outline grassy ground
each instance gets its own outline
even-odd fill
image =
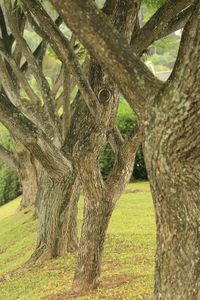
[[[26,300],[47,299],[76,299],[85,300],[108,299],[122,299],[126,300],[143,299],[151,299],[153,283],[154,256],[155,240],[155,229],[153,207],[150,193],[148,183],[144,182],[140,182],[128,185],[126,191],[118,202],[111,221],[108,232],[105,247],[102,270],[102,283],[100,288],[96,292],[89,295],[72,297],[69,292],[72,282],[75,263],[75,256],[73,255],[56,259],[41,266],[37,266],[30,269],[23,268],[13,274],[12,272],[23,265],[29,257],[33,250],[35,242],[37,221],[32,219],[32,212],[25,212],[16,213],[20,198],[0,208],[0,300],[7,300],[22,299]],[[82,211],[83,202],[81,199],[79,213],[79,225],[81,225]],[[57,298],[56,294],[64,295]]]

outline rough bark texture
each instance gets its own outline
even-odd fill
[[[17,155],[18,167],[18,172],[20,179],[22,187],[22,201],[21,199],[19,210],[23,209],[32,205],[35,205],[38,185],[38,172],[37,167],[38,164],[34,158],[31,154],[21,143],[17,142],[16,141],[15,146],[15,147]]]
[[[62,235],[62,230],[70,200],[73,189],[74,177],[73,179],[73,175],[70,181],[65,178],[58,180],[49,177],[49,176],[44,170],[40,177],[39,187],[37,196],[39,200],[38,203],[38,209],[39,225],[37,243],[35,251],[28,262],[29,263],[40,263],[44,261],[55,257],[64,252],[63,247],[65,247],[64,241],[61,240],[66,237]]]
[[[80,196],[80,183],[78,179],[77,178],[75,182],[73,185],[70,197],[70,201],[68,205],[63,213],[64,220],[61,229],[60,237],[58,245],[58,255],[61,256],[66,254],[67,253],[71,253],[77,250],[78,248],[78,238],[77,221],[78,207],[78,203]]]
[[[101,264],[104,244],[106,233],[113,208],[111,199],[105,198],[98,201],[94,198],[90,199],[85,198],[84,211],[84,221],[82,229],[82,233],[80,241],[79,250],[78,260],[77,264],[76,269],[73,288],[77,291],[92,289],[97,288],[99,284],[100,275],[101,271]]]
[[[145,137],[145,156],[154,202],[156,214],[157,232],[157,244],[154,299],[180,299],[187,300],[200,299],[200,251],[199,247],[200,241],[200,222],[199,218],[200,210],[200,185],[199,181],[200,175],[199,137],[200,89],[199,83],[200,75],[200,14],[199,5],[197,5],[192,17],[186,26],[183,36],[177,62],[171,78],[166,87],[158,96],[153,106],[153,110],[148,115]]]
[[[143,63],[134,55],[133,51],[122,37],[117,30],[113,30],[113,26],[108,22],[104,14],[97,10],[95,8],[93,1],[71,0],[60,1],[52,0],[51,1],[54,5],[70,28],[74,31],[83,43],[91,52],[105,69],[115,81],[125,97],[130,100],[131,105],[135,112],[140,115],[147,100],[149,95],[158,91],[162,84],[157,80]],[[136,98],[140,101],[131,101]],[[79,12],[79,16],[77,19],[77,10]],[[132,2],[134,4],[140,1]]]
[[[194,129],[191,123],[191,116],[185,117],[187,109],[184,103],[176,109],[176,115],[164,115],[158,108],[156,121],[151,122],[151,128],[146,132],[145,151],[146,162],[156,213],[157,237],[156,265],[155,274],[155,284],[154,299],[181,299],[188,300],[199,299],[200,283],[199,271],[200,263],[200,255],[199,248],[200,240],[199,235],[200,222],[199,220],[200,208],[199,177],[200,179],[199,165],[184,158],[181,158],[182,154],[179,147],[182,138],[187,139],[186,134],[187,130],[191,133]],[[195,147],[193,142],[190,147]],[[177,154],[181,156],[177,160]],[[192,113],[191,107],[187,106]]]

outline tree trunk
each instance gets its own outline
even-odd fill
[[[130,151],[132,155],[125,156],[125,160],[120,157],[121,150],[119,145],[116,156],[117,157],[114,169],[116,174],[111,174],[110,184],[103,182],[101,174],[100,167],[98,163],[101,149],[106,145],[105,133],[114,127],[117,112],[119,92],[111,78],[110,79],[94,58],[90,60],[89,74],[89,78],[92,88],[98,96],[100,102],[104,107],[104,126],[98,126],[95,132],[93,119],[89,122],[87,117],[87,136],[84,141],[88,140],[85,146],[81,145],[81,160],[79,157],[79,173],[83,188],[83,193],[85,197],[84,217],[78,255],[78,261],[75,273],[73,285],[73,289],[78,292],[85,291],[98,287],[100,279],[102,258],[106,233],[114,207],[114,205],[119,198],[127,181],[130,177],[133,166],[135,151]],[[130,42],[132,32],[135,24],[135,20],[139,7],[139,1],[127,1],[116,2],[113,7],[111,2],[107,1],[104,7],[104,12],[109,15],[112,19],[113,24],[126,39]],[[81,136],[84,137],[84,131]]]
[[[200,150],[199,130],[200,122],[199,116],[200,106],[200,102],[199,91],[195,88],[199,86],[199,82],[195,80],[195,85],[192,84],[192,76],[186,81],[181,81],[171,86],[165,90],[157,97],[155,106],[146,123],[144,150],[145,150],[145,159],[153,197],[156,215],[157,235],[157,244],[156,259],[154,299],[164,299],[168,300],[179,299],[187,300],[200,299],[200,200],[200,160],[199,156]],[[191,90],[187,88],[187,83],[191,88]]]
[[[29,263],[40,263],[46,260],[56,257],[60,254],[64,254],[65,252],[62,248],[64,244],[62,233],[63,233],[63,225],[65,221],[66,213],[67,209],[68,209],[73,189],[74,177],[72,176],[70,180],[65,178],[59,180],[49,177],[47,173],[44,171],[40,179],[39,187],[37,196],[39,200],[38,203],[38,210],[39,222],[38,235],[36,247],[35,251],[28,262]]]
[[[77,223],[78,207],[78,203],[80,196],[80,184],[78,180],[76,180],[73,186],[71,194],[70,199],[69,205],[66,208],[65,217],[64,215],[64,220],[61,231],[61,237],[59,241],[58,250],[58,255],[61,256],[67,254],[65,253],[70,253],[75,252],[78,248],[78,240]]]
[[[21,199],[19,210],[21,210],[28,207],[32,205],[35,205],[37,192],[38,182],[38,172],[37,168],[39,168],[39,164],[38,163],[33,156],[21,143],[17,142],[16,141],[15,146],[15,147],[17,155],[18,167],[18,172],[20,179],[22,187],[22,201]]]
[[[151,130],[148,134],[149,138],[146,138],[145,145],[145,157],[154,203],[156,216],[157,238],[154,299],[164,299],[168,300],[179,299],[187,300],[200,299],[200,279],[199,275],[200,261],[200,218],[200,188],[199,179],[200,177],[198,164],[190,161],[188,154],[185,157],[184,152],[189,150],[185,142],[185,146],[180,152],[180,137],[187,127],[184,127],[181,121],[174,120],[173,125],[169,117],[161,115],[162,120],[158,118],[156,123],[152,124]]]
[[[157,227],[157,249],[156,258],[155,281],[154,299],[179,299],[187,300],[200,299],[200,279],[199,275],[200,261],[200,253],[199,249],[200,241],[200,223],[199,219],[200,211],[200,198],[199,187],[194,185],[195,177],[193,182],[187,180],[174,184],[168,177],[163,177],[168,183],[164,185],[162,181],[158,178],[154,178],[153,182],[151,182],[156,211]]]
[[[78,260],[73,285],[73,289],[78,292],[96,288],[99,284],[99,280],[101,269],[101,264],[103,252],[106,233],[113,208],[110,199],[102,199],[98,201],[85,198],[84,215],[84,219],[81,236],[78,255]]]

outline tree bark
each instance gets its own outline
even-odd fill
[[[79,180],[76,180],[72,188],[69,204],[66,208],[66,209],[64,217],[64,221],[61,230],[61,238],[59,239],[58,248],[58,255],[61,256],[66,254],[67,253],[72,253],[78,250],[78,234],[77,223],[78,207],[78,203],[80,196],[80,184]]]
[[[145,141],[145,152],[146,162],[154,203],[156,215],[157,241],[155,277],[154,299],[165,299],[169,300],[176,299],[191,300],[200,298],[200,279],[199,275],[200,259],[199,245],[200,243],[200,224],[199,217],[200,213],[199,172],[192,162],[191,166],[187,161],[178,161],[174,159],[174,151],[178,150],[175,146],[174,150],[170,141],[170,134],[169,127],[176,125],[169,125],[169,119],[167,119],[168,126],[160,121],[159,126],[154,126],[158,129],[149,132],[152,140]],[[178,131],[175,132],[176,138],[173,142],[174,146],[179,144]],[[179,133],[184,125],[179,122]]]
[[[81,236],[79,248],[78,259],[74,280],[73,289],[78,292],[81,291],[87,291],[98,287],[100,278],[102,258],[106,233],[113,208],[110,199],[100,199],[97,202],[96,199],[87,199],[86,197],[84,208],[84,219]]]
[[[156,96],[156,100],[153,104],[153,109],[147,113],[148,117],[145,123],[145,141],[144,145],[145,153],[145,159],[155,206],[157,230],[157,243],[155,277],[154,299],[165,299],[170,300],[174,299],[193,300],[200,299],[200,251],[199,247],[200,243],[200,185],[199,181],[200,177],[200,140],[199,131],[200,121],[199,117],[200,109],[200,87],[199,83],[200,75],[200,58],[199,54],[200,48],[200,6],[198,3],[194,9],[193,14],[185,28],[182,39],[177,61],[170,80],[160,94]]]
[[[32,155],[20,142],[16,142],[15,145],[16,152],[18,164],[17,163],[18,168],[18,172],[20,179],[22,187],[22,199],[20,203],[19,210],[21,210],[30,206],[35,205],[38,186],[38,172],[37,168],[39,168],[39,165]]]
[[[38,212],[39,222],[38,235],[36,247],[35,251],[32,255],[28,262],[29,264],[36,263],[41,263],[46,260],[56,257],[62,253],[64,255],[65,241],[62,240],[66,237],[62,236],[63,232],[63,225],[65,221],[66,213],[69,206],[70,200],[73,193],[74,176],[71,177],[71,180],[65,178],[60,178],[60,180],[51,177],[44,171],[40,178],[37,197],[38,197]]]

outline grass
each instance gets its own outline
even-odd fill
[[[71,255],[56,259],[41,266],[36,266],[31,269],[24,268],[19,272],[12,274],[12,271],[22,266],[32,253],[35,245],[37,221],[32,219],[32,212],[24,213],[25,212],[15,213],[21,199],[17,199],[0,208],[0,300],[12,300],[17,299],[32,300],[36,300],[44,298],[49,299],[48,295],[65,294],[61,299],[78,299],[82,300],[115,299],[131,300],[138,299],[152,299],[155,241],[155,230],[153,206],[148,184],[147,182],[140,182],[128,185],[126,191],[118,202],[109,226],[105,247],[102,268],[102,283],[99,289],[95,292],[88,295],[74,298],[70,298],[66,293],[70,291],[75,264],[75,256]],[[82,214],[83,200],[81,200],[79,206],[79,223],[81,223]],[[51,299],[56,299],[56,296],[52,296]]]

